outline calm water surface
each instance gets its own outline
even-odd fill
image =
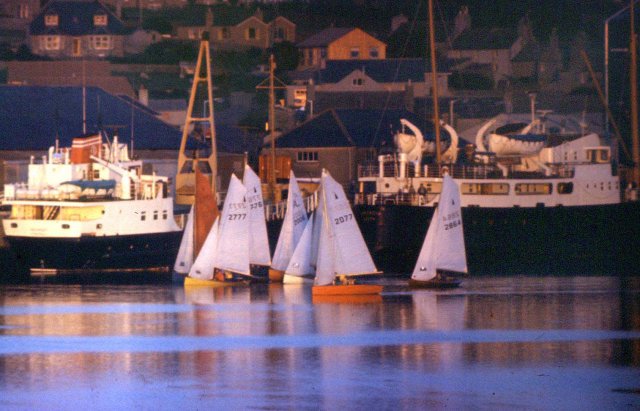
[[[0,285],[0,409],[170,409],[396,409],[640,409],[640,277],[504,277],[496,278],[469,278],[458,291],[409,291],[400,280],[387,280],[384,296],[362,301],[312,301],[309,289],[300,286],[260,285],[219,289],[190,289],[169,285],[81,285],[63,284]]]

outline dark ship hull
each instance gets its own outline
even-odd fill
[[[170,268],[173,267],[180,243],[182,231],[136,235],[83,237],[73,238],[6,237],[15,258],[19,275],[63,275],[67,274],[74,275],[110,272],[170,272]]]
[[[640,202],[629,202],[620,204],[574,207],[499,208],[463,207],[463,222],[468,266],[470,275],[483,274],[509,275],[520,274],[532,275],[539,274],[596,275],[629,274],[637,273],[640,259]],[[407,205],[355,205],[354,211],[366,242],[378,267],[388,275],[409,276],[413,269],[434,209]]]

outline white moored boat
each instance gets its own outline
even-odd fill
[[[180,240],[181,229],[174,219],[174,200],[169,194],[169,178],[152,174],[144,174],[142,161],[129,159],[127,146],[119,143],[116,136],[111,143],[103,143],[102,132],[74,138],[71,148],[51,148],[39,163],[33,159],[28,167],[28,179],[27,183],[5,184],[3,204],[11,208],[11,215],[2,221],[6,237],[20,265],[35,274],[48,275],[86,272],[169,270],[175,259]]]

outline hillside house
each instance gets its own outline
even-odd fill
[[[316,112],[320,112],[330,108],[406,109],[414,112],[414,100],[431,95],[431,80],[430,66],[425,59],[414,58],[408,59],[358,60],[335,60],[327,61],[323,69],[292,72],[293,84],[287,87],[287,106],[292,107],[305,107]],[[438,85],[439,95],[443,97],[449,96],[448,84],[447,80],[449,73],[445,63],[438,66]]]
[[[127,33],[123,24],[108,8],[98,1],[84,2],[57,0],[53,0],[47,3],[29,25],[28,40],[32,53],[56,59],[120,57],[124,55],[124,40]]]
[[[486,28],[470,29],[459,34],[452,43],[451,47],[447,52],[447,58],[465,62],[458,66],[457,70],[463,71],[467,68],[475,67],[474,71],[478,71],[477,67],[486,67],[487,73],[496,85],[511,78],[514,74],[512,61],[521,51],[524,44],[516,29]]]
[[[386,44],[370,35],[358,28],[328,28],[296,44],[301,56],[298,70],[315,69],[319,69],[324,68],[328,60],[381,60],[386,58]]]
[[[267,49],[276,43],[286,41],[295,43],[296,35],[296,25],[284,17],[278,15],[269,21],[265,21],[264,15],[260,9],[251,15],[247,16],[243,9],[230,9],[217,8],[216,12],[209,7],[203,24],[188,26],[180,26],[176,28],[176,38],[184,40],[192,40],[197,41],[201,39],[204,32],[208,32],[211,45],[216,49],[229,50],[241,48],[252,48]]]
[[[321,113],[297,127],[277,137],[275,144],[276,155],[290,158],[292,170],[298,178],[319,178],[323,168],[329,170],[332,176],[346,188],[353,188],[357,178],[358,165],[377,161],[377,157],[381,152],[390,153],[394,151],[393,134],[400,129],[400,119],[404,117],[425,131],[426,127],[425,120],[406,110],[387,110],[331,109]],[[261,154],[269,154],[269,147],[264,147]]]

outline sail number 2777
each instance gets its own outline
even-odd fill
[[[337,225],[344,223],[348,221],[353,220],[353,214],[349,213],[339,217],[334,218],[334,222],[336,226]]]

